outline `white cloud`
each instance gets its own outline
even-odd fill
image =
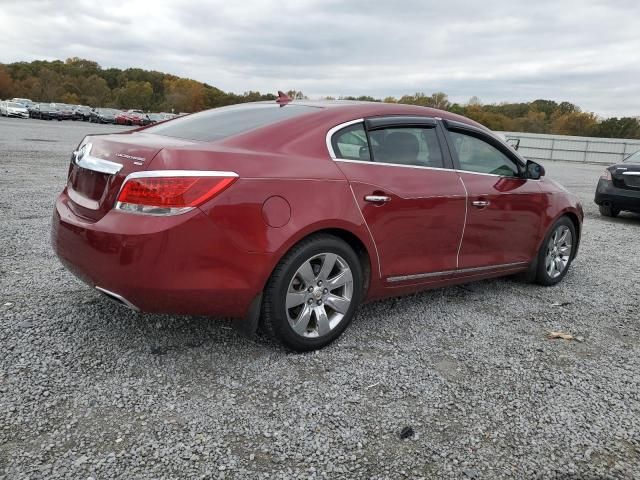
[[[635,18],[639,18],[640,2],[633,0],[605,1],[506,1],[479,2],[475,0],[427,1],[389,1],[379,4],[363,0],[271,2],[254,0],[222,1],[120,0],[100,3],[86,0],[22,0],[18,2],[0,0],[0,22],[2,26],[1,62],[78,56],[98,61],[104,67],[142,67],[194,78],[229,91],[299,89],[310,95],[348,95],[399,96],[406,93],[446,91],[452,99],[463,102],[475,94],[485,102],[524,101],[539,98],[567,100],[602,115],[638,115],[640,92],[638,53],[640,44]]]

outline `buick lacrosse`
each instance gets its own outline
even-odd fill
[[[260,326],[271,336],[294,350],[315,350],[335,340],[350,324],[361,302],[442,286],[519,273],[545,287],[562,281],[578,251],[583,213],[578,198],[544,175],[544,167],[524,159],[492,132],[465,117],[423,107],[380,103],[292,101],[282,96],[275,102],[252,103],[209,110],[127,132],[86,136],[72,154],[66,186],[55,204],[51,241],[58,256],[71,272],[111,299],[138,311],[233,317],[250,333]]]

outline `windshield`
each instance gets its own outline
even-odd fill
[[[275,103],[252,103],[218,108],[185,116],[167,123],[163,123],[146,129],[144,133],[151,133],[173,137],[199,141],[214,141],[262,127],[298,116],[317,111],[319,107],[313,107],[297,105],[287,105],[283,107]]]
[[[624,163],[640,163],[640,150],[627,157],[624,161]]]
[[[8,102],[7,106],[13,108],[24,108],[24,105],[19,103],[12,102]]]

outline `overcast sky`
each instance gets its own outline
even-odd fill
[[[41,59],[62,59],[77,56],[97,61],[102,67],[137,67],[156,70],[200,80],[227,91],[241,93],[250,89],[264,92],[297,89],[311,97],[348,95],[397,96],[419,92],[445,91],[453,101],[465,102],[475,94],[485,103],[508,101],[528,101],[539,98],[569,101],[603,116],[640,116],[640,0],[524,0],[442,0],[438,1],[306,0],[274,2],[251,0],[123,0],[0,0],[0,63]]]

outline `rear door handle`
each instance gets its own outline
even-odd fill
[[[490,205],[490,202],[485,200],[474,200],[476,201],[472,201],[472,205],[478,208],[484,208]]]
[[[369,202],[376,203],[386,203],[392,200],[389,196],[381,195],[368,195],[364,197],[364,200]]]

